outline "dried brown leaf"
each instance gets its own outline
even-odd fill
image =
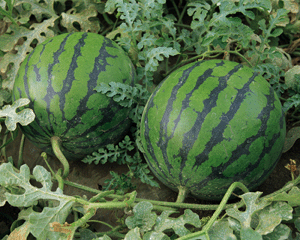
[[[63,233],[71,233],[72,231],[72,230],[67,228],[67,227],[72,226],[70,224],[66,222],[62,225],[58,222],[52,222],[54,223],[50,223],[50,228],[53,228],[49,230],[51,230],[51,231]]]
[[[25,223],[21,226],[15,229],[11,233],[8,237],[7,240],[26,240],[28,235],[29,235],[30,232],[29,227],[30,229],[30,224],[31,223],[27,222]]]

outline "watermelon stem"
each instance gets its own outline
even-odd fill
[[[25,136],[26,135],[22,134],[20,143],[19,152],[17,167],[19,169],[23,163],[23,150],[24,146]]]
[[[53,151],[56,156],[61,163],[62,163],[63,167],[63,173],[62,177],[65,178],[68,176],[69,172],[69,164],[66,158],[62,152],[60,148],[60,138],[56,136],[52,136],[54,137],[51,137],[51,143]]]
[[[176,203],[183,203],[186,197],[189,192],[189,191],[186,187],[180,186],[179,185],[178,190],[179,190],[177,198]]]
[[[207,223],[202,229],[201,231],[189,234],[182,237],[178,238],[178,240],[186,240],[198,237],[203,235],[207,236],[209,234],[207,234],[209,230],[213,224],[217,219],[222,212],[223,210],[226,206],[226,204],[234,190],[237,188],[241,189],[244,193],[250,192],[249,191],[245,185],[243,183],[239,182],[235,182],[233,183],[232,183],[223,197],[218,207],[210,219]]]

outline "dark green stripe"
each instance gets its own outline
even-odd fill
[[[273,89],[266,83],[264,79],[241,65],[224,61],[215,60],[196,69],[203,62],[198,62],[182,70],[176,71],[158,86],[150,98],[144,110],[141,129],[143,145],[146,151],[145,157],[153,173],[165,184],[174,189],[180,186],[186,186],[199,197],[205,198],[209,196],[222,196],[233,181],[242,181],[251,188],[261,183],[273,169],[280,157],[285,135],[285,122],[279,101]],[[237,137],[240,116],[246,127],[244,137]],[[186,121],[191,126],[183,128],[185,120],[184,114],[190,109],[193,114],[191,120]],[[195,90],[198,90],[202,110],[197,110]],[[226,106],[223,110],[221,100],[228,94],[232,94]],[[206,134],[208,131],[211,137],[203,139],[201,144],[201,133]],[[175,140],[175,134],[181,134],[183,139],[179,142]],[[212,121],[211,128],[205,132],[204,125],[208,126],[208,121]],[[251,107],[252,100],[256,104],[249,113],[245,107]],[[248,116],[251,123],[247,123],[247,117],[242,115],[243,111],[248,114],[256,113]],[[202,144],[201,153],[193,157],[197,152],[197,146]],[[232,140],[234,145],[229,151],[224,145],[229,146]],[[232,123],[235,127],[230,134],[229,127]],[[223,151],[220,156],[216,149]],[[185,133],[179,133],[183,129],[187,129]],[[226,74],[227,67],[232,70]],[[198,70],[201,76],[196,78]],[[256,92],[259,88],[263,92]],[[240,161],[245,158],[245,163]],[[204,89],[204,95],[200,95]],[[241,132],[243,125],[241,121]],[[218,73],[218,69],[223,72]],[[216,119],[211,118],[216,115]],[[271,130],[270,126],[275,126]],[[223,145],[225,150],[221,150]],[[210,157],[211,152],[214,156]],[[202,88],[200,87],[205,82]]]
[[[202,63],[200,61],[194,65],[183,71],[182,75],[179,80],[178,83],[172,90],[171,96],[169,100],[164,114],[160,126],[160,137],[157,143],[162,149],[165,145],[165,149],[168,141],[173,136],[167,137],[167,126],[169,121],[169,117],[171,112],[173,103],[176,98],[177,93],[181,86],[185,84],[191,72]],[[151,129],[149,125],[148,114],[149,109],[155,107],[153,101],[160,87],[167,79],[159,84],[156,89],[151,96],[144,111],[143,115],[145,119],[142,119],[145,129],[143,134],[145,138],[147,147],[146,148],[150,155],[153,161],[147,161],[152,170],[155,171],[155,174],[160,175],[160,173],[164,175],[165,178],[169,176],[163,171],[159,172],[155,169],[159,169],[159,162],[154,151],[152,144],[156,144],[151,141],[149,137],[149,133]],[[173,168],[168,159],[166,152],[164,150],[163,154],[164,158],[163,157],[164,162],[168,169]],[[163,140],[162,138],[163,134],[167,138]]]
[[[99,74],[103,71],[105,71],[107,65],[109,65],[107,61],[108,58],[114,58],[118,57],[110,54],[106,51],[107,47],[114,47],[108,39],[105,39],[99,51],[99,55],[95,58],[93,71],[89,75],[90,78],[87,83],[88,87],[88,90],[85,96],[79,101],[79,105],[77,109],[76,114],[71,120],[63,119],[67,122],[67,126],[66,131],[62,133],[62,137],[67,134],[70,129],[75,126],[81,122],[80,118],[89,110],[91,110],[87,108],[87,103],[90,97],[95,94],[94,90],[97,85]],[[111,99],[111,103],[109,107],[100,109],[98,110],[105,113],[106,118],[102,118],[98,123],[92,127],[90,126],[84,131],[75,138],[85,136],[88,134],[96,130],[100,126],[104,125],[106,123],[111,121],[116,113],[112,111],[112,105],[121,110],[122,108]],[[67,92],[61,92],[60,95],[64,95]],[[133,84],[133,78],[130,84]],[[72,82],[70,82],[70,87],[72,86]],[[61,108],[61,111],[64,112],[63,108]],[[73,69],[73,73],[74,71],[76,69]]]
[[[24,96],[31,100],[31,107],[37,115],[34,122],[22,128],[23,132],[33,143],[51,153],[50,138],[55,135],[59,137],[62,141],[63,152],[72,157],[72,152],[80,152],[80,157],[90,153],[107,144],[114,143],[121,139],[128,129],[130,122],[128,115],[131,109],[122,107],[117,103],[93,89],[101,82],[108,82],[113,81],[127,83],[133,86],[135,82],[135,70],[129,58],[118,45],[108,39],[98,35],[89,33],[72,33],[61,35],[48,40],[37,46],[30,54],[21,66],[13,96],[17,99]]]
[[[204,105],[204,109],[203,112],[197,112],[198,117],[197,117],[195,125],[191,129],[190,131],[184,134],[183,146],[185,149],[181,148],[179,153],[176,157],[180,156],[182,160],[180,169],[182,171],[184,167],[187,160],[187,153],[193,147],[196,140],[198,139],[202,124],[205,120],[206,115],[217,105],[216,101],[218,100],[218,96],[227,86],[227,80],[243,66],[241,65],[237,65],[225,76],[219,78],[219,84],[211,93],[209,98],[203,101]],[[212,136],[209,142],[207,143],[203,152],[195,157],[196,162],[193,168],[200,165],[203,162],[208,160],[208,155],[212,148],[220,142],[224,140],[222,134],[227,126],[228,122],[234,117],[234,115],[238,110],[244,98],[245,98],[244,93],[249,91],[249,84],[253,81],[249,79],[249,81],[243,88],[238,91],[237,97],[231,106],[228,112],[222,116],[219,123],[212,131]],[[182,178],[182,175],[180,173],[180,182],[185,185],[190,179],[188,177]],[[221,62],[217,64],[216,63],[216,67],[222,66],[225,62]],[[208,77],[212,77],[210,76],[204,75],[204,80]]]
[[[270,90],[270,94],[267,98],[268,102],[266,106],[262,110],[258,117],[262,123],[257,135],[248,138],[241,144],[237,146],[236,150],[234,150],[232,155],[230,159],[225,163],[217,167],[212,167],[213,170],[211,174],[207,176],[204,180],[191,185],[192,189],[200,189],[207,185],[211,180],[218,178],[222,178],[227,179],[222,175],[220,175],[224,170],[234,162],[238,160],[242,155],[249,155],[250,151],[249,148],[251,147],[251,143],[258,138],[266,136],[267,134],[266,132],[271,111],[275,110],[274,109],[275,93],[271,87]],[[281,132],[277,132],[279,133],[274,134],[272,140],[268,142],[269,146],[264,148],[256,162],[252,164],[250,163],[247,167],[243,172],[238,173],[231,177],[234,181],[239,181],[242,179],[246,178],[249,173],[256,169],[267,153],[268,155],[273,148],[274,143],[279,139]],[[261,177],[251,184],[254,185],[267,175],[265,173],[270,171],[268,168],[267,171],[263,171]],[[197,168],[201,168],[201,164],[204,162],[200,158],[199,164],[195,165],[195,172]],[[281,129],[283,128],[284,123],[282,114],[280,121]],[[222,134],[218,132],[217,137],[221,138],[223,141]],[[206,161],[208,160],[206,155],[203,156],[204,159],[206,156]],[[276,161],[276,162],[280,159],[280,155]],[[267,118],[265,114],[268,114]],[[229,186],[223,187],[228,188]]]

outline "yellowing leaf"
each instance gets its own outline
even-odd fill
[[[34,40],[38,40],[38,43],[42,42],[46,39],[55,36],[53,32],[49,27],[54,27],[54,21],[59,17],[58,16],[45,20],[41,23],[35,23],[30,26],[30,29],[20,26],[11,25],[7,32],[10,34],[1,35],[0,48],[2,51],[7,52],[4,56],[0,63],[0,70],[2,73],[6,73],[8,71],[7,76],[7,79],[2,83],[2,87],[11,90],[13,89],[14,80],[17,74],[20,65],[23,61],[27,55],[32,49],[31,45]],[[23,45],[16,45],[16,43],[21,40],[24,41]],[[8,70],[8,66],[13,63],[12,68]],[[4,41],[1,40],[4,39]]]
[[[99,21],[97,20],[92,21],[90,18],[98,16],[97,15],[97,11],[94,5],[90,5],[89,7],[78,13],[77,13],[75,9],[70,9],[67,13],[63,13],[61,14],[62,18],[61,23],[63,26],[67,28],[68,32],[78,32],[79,30],[73,26],[76,22],[80,27],[80,31],[81,31],[88,31],[96,33],[100,30]]]
[[[27,223],[25,223],[19,227],[15,229],[11,233],[8,237],[7,240],[26,240],[28,235],[29,235],[30,231],[29,229],[29,225],[30,225],[28,221]]]

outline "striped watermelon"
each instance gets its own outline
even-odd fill
[[[114,143],[120,140],[129,128],[130,122],[128,117],[130,109],[124,108],[103,94],[97,92],[93,89],[101,82],[108,83],[112,81],[133,85],[135,81],[135,70],[128,56],[118,45],[109,39],[95,33],[71,33],[60,35],[45,41],[37,46],[27,57],[21,65],[15,81],[13,92],[13,99],[28,98],[32,101],[29,107],[34,110],[36,117],[35,121],[29,125],[21,127],[27,138],[37,146],[48,153],[52,153],[50,138],[56,136],[60,138],[62,152],[68,159],[81,159],[88,154],[107,144]]]
[[[150,168],[160,181],[174,190],[183,189],[200,199],[220,200],[230,185],[237,180],[244,183],[249,189],[253,189],[262,183],[272,171],[281,155],[286,132],[284,115],[278,97],[266,80],[249,68],[234,62],[219,60],[209,60],[192,63],[178,69],[169,75],[155,90],[149,99],[143,113],[141,125],[141,135],[145,158]]]

